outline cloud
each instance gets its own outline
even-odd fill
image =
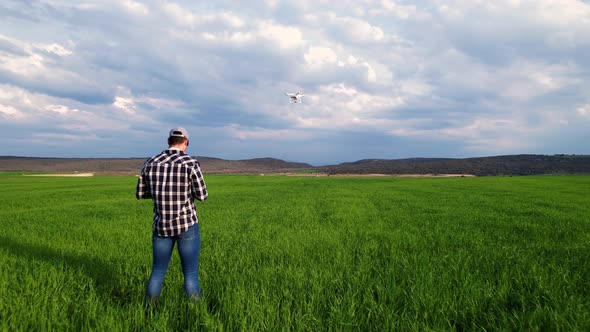
[[[225,11],[201,14],[201,10],[197,11],[186,8],[176,3],[166,2],[161,7],[166,14],[172,19],[172,22],[176,22],[183,26],[194,29],[200,26],[209,29],[218,30],[230,28],[231,29],[237,29],[241,28],[245,25],[245,21],[239,16],[230,11]]]
[[[236,124],[232,124],[225,127],[224,129],[230,137],[236,138],[242,140],[267,140],[290,141],[297,141],[311,136],[304,131],[295,129],[272,129],[256,127],[252,128],[250,127],[246,127]]]
[[[580,117],[590,119],[590,104],[586,104],[577,108],[577,113]]]
[[[73,2],[59,0],[46,0],[38,2],[9,1],[0,5],[0,82],[0,140],[12,137],[48,137],[67,143],[68,149],[50,148],[36,151],[34,142],[25,151],[60,155],[67,153],[92,156],[99,153],[121,156],[138,153],[150,153],[168,127],[182,125],[201,134],[195,147],[200,155],[254,157],[276,154],[301,161],[347,161],[362,157],[451,156],[557,151],[587,152],[587,148],[575,138],[587,131],[590,51],[590,4],[579,1],[421,1],[412,3],[394,0],[329,2],[304,0],[293,2],[267,1],[251,2],[135,1]],[[289,104],[284,92],[304,89],[303,104]],[[76,148],[75,136],[96,143],[96,150]],[[133,137],[124,148],[112,142],[131,133]],[[314,145],[314,149],[298,150],[301,144]],[[11,152],[5,147],[0,154]]]
[[[415,5],[404,5],[392,0],[380,0],[381,8],[376,8],[371,10],[372,14],[377,15],[384,15],[382,14],[392,15],[397,18],[405,20],[416,16],[421,15],[421,14]]]
[[[131,113],[135,112],[136,106],[134,100],[130,98],[121,97],[117,96],[114,101],[113,106],[126,112]]]
[[[331,48],[327,47],[313,47],[312,45],[304,55],[305,62],[311,66],[320,66],[323,64],[337,64],[338,58],[336,54]]]
[[[24,87],[32,91],[37,91],[88,102],[102,102],[110,98],[105,88],[100,86],[100,83],[87,78],[84,74],[76,71],[76,66],[69,68],[69,64],[65,58],[73,56],[74,52],[57,43],[46,44],[42,43],[36,43],[8,38],[4,36],[0,36],[3,41],[10,46],[10,52],[0,52],[0,77],[5,82]]]
[[[337,15],[333,13],[329,13],[327,16],[328,25],[332,25],[333,33],[335,38],[347,40],[354,43],[369,43],[382,41],[385,37],[385,33],[380,27],[372,25],[366,21],[358,18]]]
[[[62,105],[49,105],[45,108],[47,109],[54,112],[61,114],[65,114],[79,112],[81,111],[77,109],[70,109],[69,107]]]
[[[274,42],[278,44],[282,48],[287,49],[297,47],[303,44],[303,36],[301,32],[298,28],[294,27],[280,25],[275,23],[271,21],[263,21],[258,24],[258,35],[264,38]]]
[[[20,111],[13,107],[0,104],[0,114],[1,114],[6,117],[8,117],[17,118],[22,116],[22,114]]]
[[[57,55],[60,56],[68,56],[73,54],[73,52],[67,49],[63,46],[56,43],[54,43],[50,45],[41,45],[37,46],[38,48]]]
[[[131,0],[125,0],[121,2],[122,4],[125,8],[127,10],[131,13],[135,15],[138,15],[145,16],[149,14],[149,9],[144,5],[142,3]]]

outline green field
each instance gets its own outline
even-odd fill
[[[185,299],[178,255],[174,254],[162,293],[163,304],[154,311],[143,307],[144,288],[151,268],[151,202],[135,200],[135,177],[52,178],[29,177],[9,173],[0,175],[0,331],[88,330],[123,331],[221,330],[230,331],[323,331],[327,330],[390,331],[501,330],[590,331],[590,176],[446,178],[378,178],[205,176],[211,197],[199,206],[202,240],[200,279],[205,298],[196,306]]]

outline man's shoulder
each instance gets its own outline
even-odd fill
[[[161,152],[161,153],[155,155],[145,160],[144,164],[149,164],[160,161],[161,160],[165,158],[166,156],[165,152]]]
[[[171,150],[164,150],[159,154],[147,159],[143,166],[157,164],[165,164],[180,165],[190,167],[198,167],[200,166],[199,162],[196,157],[191,156],[183,152]]]
[[[196,158],[189,155],[182,151],[174,150],[166,150],[161,153],[162,157],[158,160],[165,160],[165,162],[172,164],[180,165],[184,166],[193,167],[199,164]]]
[[[199,163],[196,157],[191,156],[187,154],[182,154],[184,155],[179,156],[179,161],[184,164],[188,166],[193,166],[191,167],[199,166]]]

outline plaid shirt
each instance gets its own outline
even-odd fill
[[[147,160],[144,164],[139,177],[136,190],[136,199],[143,199],[152,198],[154,205],[153,229],[158,236],[167,237],[176,236],[187,230],[191,226],[198,222],[196,207],[194,200],[204,201],[208,196],[206,186],[200,168],[199,161],[179,150],[169,149]]]

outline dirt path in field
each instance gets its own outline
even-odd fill
[[[268,175],[269,176],[291,176],[314,177],[410,177],[414,178],[431,177],[476,177],[472,174],[376,174],[339,174],[317,173],[271,173],[269,174],[259,174],[262,176]]]
[[[25,175],[23,176],[28,176],[47,177],[89,177],[94,176],[94,173],[49,173],[47,174],[32,174]]]

